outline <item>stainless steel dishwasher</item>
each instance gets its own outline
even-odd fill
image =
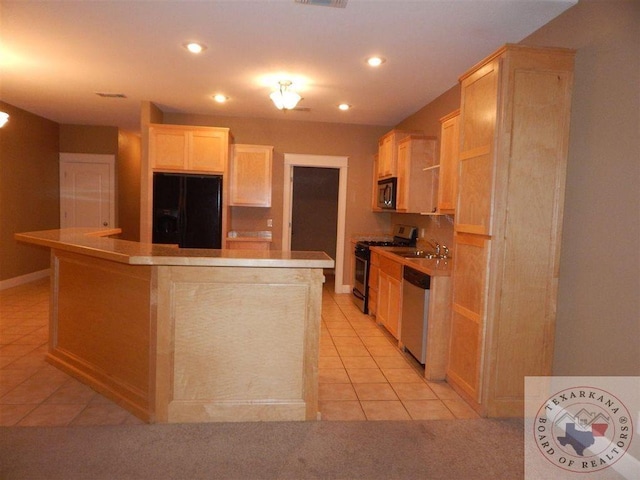
[[[430,289],[430,276],[412,268],[405,266],[403,270],[401,343],[420,363],[424,365],[426,360],[426,344]]]

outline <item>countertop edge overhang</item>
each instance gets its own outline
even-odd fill
[[[121,229],[79,228],[72,228],[18,233],[13,236],[17,241],[86,255],[131,265],[201,266],[226,267],[303,268],[334,268],[336,262],[324,252],[314,251],[276,251],[242,250],[186,249],[168,245],[150,244],[112,238],[109,236],[121,233]]]
[[[437,259],[415,258],[406,258],[402,256],[403,252],[407,253],[415,250],[415,247],[389,247],[371,246],[369,250],[376,252],[380,255],[387,257],[397,262],[431,276],[450,276],[452,268],[452,259]]]

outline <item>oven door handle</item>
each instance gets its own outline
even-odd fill
[[[365,299],[364,295],[355,288],[353,288],[352,292],[355,297],[361,300],[363,300]]]

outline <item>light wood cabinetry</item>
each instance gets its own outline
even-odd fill
[[[173,171],[188,171],[210,173],[222,173],[226,172],[229,154],[230,136],[229,129],[213,127],[198,127],[174,125],[152,124],[149,128],[149,150],[150,166],[152,170]]]
[[[422,132],[414,131],[410,131],[396,130],[394,129],[383,136],[379,139],[378,146],[377,175],[377,179],[396,177],[398,173],[397,157],[398,151],[398,144],[403,138],[413,134],[418,135]]]
[[[459,142],[459,117],[460,111],[456,110],[450,114],[440,119],[441,126],[439,182],[437,212],[445,214],[452,214],[455,212],[457,195]]]
[[[322,299],[323,269],[335,267],[335,262],[322,252],[239,252],[188,250],[101,237],[118,233],[118,229],[65,229],[17,234],[16,240],[51,249],[51,280],[49,344],[46,358],[52,364],[100,392],[145,421],[158,423],[318,420],[318,362]]]
[[[272,164],[273,146],[235,144],[233,150],[233,154],[230,166],[230,205],[235,206],[271,207],[272,181]]]
[[[461,77],[460,154],[458,200],[455,219],[455,262],[453,274],[452,335],[447,380],[485,416],[522,416],[524,403],[524,377],[530,375],[550,375],[552,364],[560,246],[574,54],[571,50],[507,45]]]
[[[376,318],[396,339],[400,338],[401,311],[402,291],[402,263],[393,260],[385,256],[379,256],[379,263],[380,261],[378,276],[378,301]]]
[[[438,182],[439,165],[436,156],[436,148],[437,142],[436,138],[417,135],[408,135],[397,143],[397,184],[396,211],[406,213],[435,213],[437,208]]]
[[[377,316],[378,308],[378,301],[379,295],[378,295],[380,255],[376,252],[371,252],[369,269],[368,290],[368,310],[370,315]]]

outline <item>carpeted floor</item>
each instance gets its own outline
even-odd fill
[[[54,427],[0,428],[0,480],[54,480],[203,479],[243,480],[248,479],[382,479],[511,480],[524,478],[523,420],[475,420],[431,421],[233,423],[80,427]]]

